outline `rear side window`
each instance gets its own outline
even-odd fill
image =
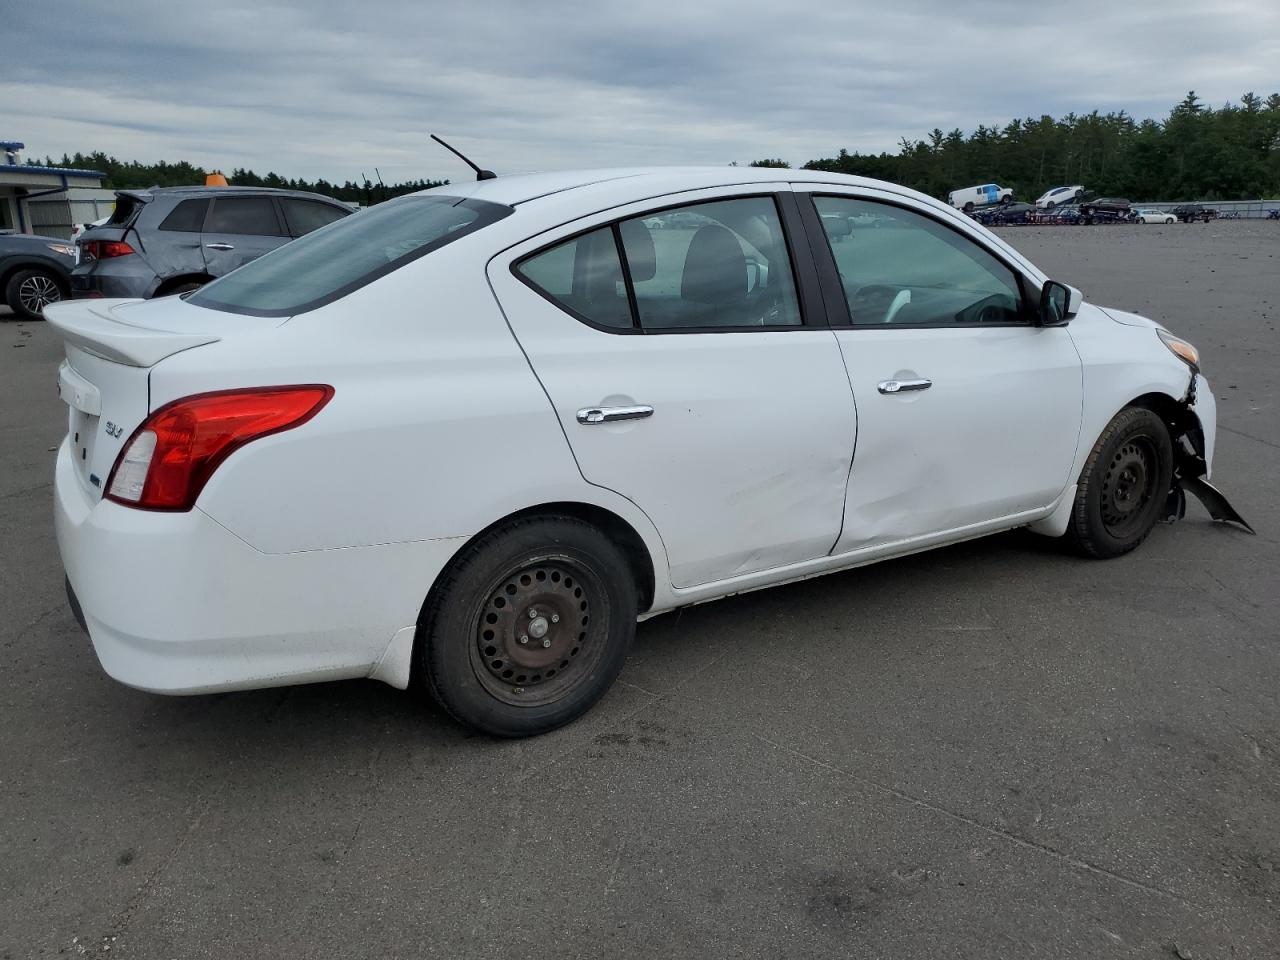
[[[651,333],[669,330],[764,329],[799,326],[803,323],[789,253],[776,203],[772,197],[746,197],[703,202],[644,215],[585,233],[525,258],[515,265],[515,273],[538,292],[578,318],[599,327],[615,330],[638,329]]]
[[[616,242],[611,227],[603,227],[537,254],[519,263],[518,272],[540,292],[564,309],[594,324],[617,329],[632,327],[632,318]]]
[[[296,237],[301,236],[341,218],[347,215],[350,211],[328,204],[316,201],[293,198],[281,198],[280,202],[291,234]]]
[[[211,233],[266,236],[278,236],[285,235],[280,226],[271,197],[219,197],[214,200],[212,212],[204,228],[204,232]]]
[[[427,194],[408,196],[382,203],[286,244],[200,288],[188,298],[190,303],[215,309],[257,316],[289,316],[311,310],[335,300],[467,234],[476,231],[515,212],[512,207],[480,200]]]
[[[193,232],[201,232],[209,202],[208,198],[181,200],[160,224],[158,229],[166,231]]]

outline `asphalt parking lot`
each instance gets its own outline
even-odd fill
[[[1194,502],[1184,523],[1159,527],[1139,552],[1105,564],[1062,555],[1050,541],[1015,533],[667,615],[643,625],[621,682],[585,720],[538,740],[505,743],[467,735],[433,707],[369,680],[177,700],[134,692],[105,677],[67,609],[51,520],[51,463],[66,422],[53,382],[61,348],[44,325],[0,316],[0,871],[0,958],[77,955],[135,958],[325,957],[885,957],[1272,957],[1280,953],[1280,370],[1280,224],[1244,222],[1189,226],[1007,229],[1004,234],[1056,277],[1080,286],[1093,301],[1148,313],[1198,345],[1220,406],[1216,480],[1260,535],[1214,525]]]

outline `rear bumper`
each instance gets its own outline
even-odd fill
[[[124,684],[156,693],[189,694],[371,676],[400,687],[408,685],[413,627],[428,589],[462,541],[453,539],[285,554],[265,554],[255,550],[197,508],[187,513],[154,513],[94,499],[76,473],[66,441],[58,452],[55,480],[55,528],[67,579],[68,595],[106,673]]]

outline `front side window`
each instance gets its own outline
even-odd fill
[[[837,215],[849,218],[853,232],[846,242],[830,244],[847,302],[852,324],[862,326],[886,324],[944,326],[1024,323],[1028,321],[1016,273],[972,240],[929,217],[889,204],[843,197],[820,196],[813,201],[822,218]],[[875,229],[860,229],[860,224],[873,224]]]
[[[283,235],[276,214],[273,201],[270,197],[217,197],[213,203],[213,207],[204,227],[205,233],[244,235],[271,236]]]
[[[204,286],[188,297],[191,303],[220,310],[258,316],[287,316],[308,311],[337,299],[465,235],[514,213],[510,206],[479,200],[427,194],[411,195],[384,202],[282,246]]]

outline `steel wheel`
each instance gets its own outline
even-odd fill
[[[1086,461],[1078,482],[1071,518],[1066,534],[1069,542],[1083,554],[1100,558],[1115,557],[1134,549],[1149,533],[1157,521],[1171,488],[1174,453],[1167,425],[1154,411],[1140,407],[1129,407],[1117,414],[1102,432]]]
[[[609,535],[581,519],[560,514],[511,519],[468,544],[441,575],[423,607],[418,636],[419,674],[436,700],[454,717],[476,730],[503,737],[531,736],[549,731],[577,718],[604,695],[622,668],[635,631],[638,606],[637,583],[626,554]]]
[[[1115,453],[1102,479],[1101,512],[1104,525],[1112,536],[1123,539],[1132,535],[1142,523],[1147,505],[1156,492],[1157,471],[1155,467],[1156,454],[1149,438],[1139,436],[1129,440]]]
[[[526,564],[493,582],[483,607],[476,613],[471,659],[479,681],[491,695],[510,705],[533,706],[559,701],[588,676],[603,650],[608,611],[607,592],[594,574],[565,557],[552,557]]]
[[[22,307],[31,314],[39,315],[45,306],[58,302],[62,299],[60,290],[54,280],[45,274],[33,272],[24,277],[18,285],[17,298]]]

